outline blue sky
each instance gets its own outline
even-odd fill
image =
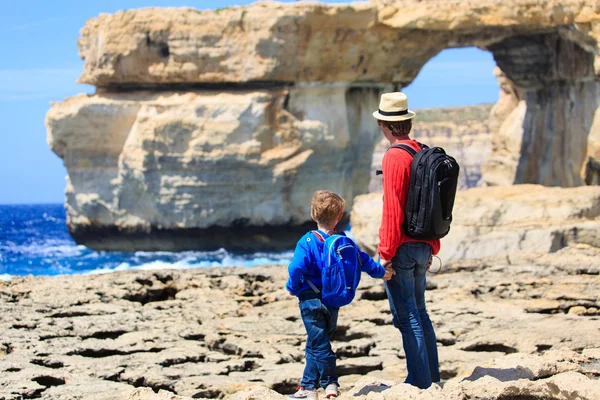
[[[103,13],[112,13],[118,10],[155,6],[184,6],[206,9],[253,3],[245,0],[184,1],[174,0],[96,0],[78,1],[55,0],[20,1],[3,2],[0,12],[0,48],[3,52],[0,63],[0,204],[43,203],[63,203],[66,172],[61,160],[50,151],[47,145],[44,118],[51,101],[61,101],[67,97],[80,93],[94,93],[94,87],[74,84],[82,68],[76,43],[80,30],[88,19]],[[498,87],[492,72],[494,64],[491,54],[473,48],[444,51],[426,65],[412,85],[403,90],[408,94],[411,108],[421,108],[477,104],[497,101]]]

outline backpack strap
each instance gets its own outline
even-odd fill
[[[320,294],[320,290],[316,287],[317,286],[313,284],[315,283],[313,283],[308,279],[306,279],[306,281],[311,288],[312,288],[315,293]]]
[[[389,148],[388,149],[388,150],[392,148],[398,148],[402,149],[406,151],[413,157],[416,155],[417,151],[416,151],[410,146],[403,144],[397,144],[399,145],[394,145]],[[419,142],[417,142],[421,148],[421,150],[430,148],[428,146]],[[376,170],[376,176],[380,175],[384,175],[382,170]]]
[[[323,234],[318,230],[314,230],[310,232],[312,232],[314,236],[316,236],[319,241],[321,242],[325,242],[325,238]],[[315,293],[319,294],[321,293],[320,291],[313,282],[308,279],[306,279],[306,281],[311,288]]]
[[[320,242],[325,242],[325,238],[321,232],[317,230],[313,230],[312,232],[317,238]]]
[[[394,145],[389,148],[399,148],[404,150],[410,154],[413,158],[416,154],[418,152],[412,148],[412,147],[405,144],[397,144],[399,145]]]

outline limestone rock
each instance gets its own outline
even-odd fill
[[[444,262],[491,257],[505,257],[510,260],[514,255],[527,253],[543,255],[549,252],[554,252],[568,245],[582,244],[598,248],[600,244],[598,233],[600,228],[600,190],[596,187],[584,187],[571,189],[553,188],[531,185],[516,185],[511,187],[479,188],[458,192],[453,211],[454,220],[449,235],[442,240],[442,248],[440,256]],[[374,255],[378,244],[378,233],[383,205],[381,194],[370,194],[357,197],[351,216],[353,235],[362,248]]]
[[[487,184],[534,183],[555,186],[575,186],[597,182],[600,171],[598,152],[598,107],[600,100],[599,6],[594,2],[574,0],[565,1],[519,0],[508,2],[487,1],[423,2],[414,1],[357,3],[346,5],[256,3],[250,6],[211,11],[187,9],[147,9],[119,12],[90,20],[83,29],[79,43],[80,55],[86,61],[80,82],[108,88],[185,88],[192,84],[232,83],[245,85],[269,82],[290,83],[301,82],[360,82],[370,87],[377,81],[405,86],[413,80],[426,62],[445,48],[476,46],[492,51],[497,62],[501,96],[493,117],[494,148],[484,170]]]
[[[228,399],[231,400],[280,400],[284,398],[282,395],[268,388],[260,386],[256,386],[244,390],[235,394]]]
[[[475,46],[491,51],[497,61],[502,95],[492,114],[493,151],[485,170],[490,184],[535,183],[553,186],[575,186],[596,182],[600,163],[597,154],[598,106],[600,102],[599,7],[595,2],[543,0],[427,2],[409,0],[396,3],[376,2],[345,5],[261,3],[206,12],[185,8],[127,10],[91,19],[83,29],[78,48],[85,63],[80,82],[98,86],[95,96],[79,96],[53,105],[46,119],[49,146],[63,159],[69,173],[66,193],[69,229],[78,242],[100,250],[166,250],[227,248],[237,250],[290,248],[298,234],[309,226],[308,201],[315,189],[327,188],[343,194],[350,209],[354,196],[367,192],[374,142],[380,137],[371,115],[383,90],[394,90],[410,84],[426,62],[444,48]],[[474,151],[480,138],[467,138],[469,132],[457,129],[460,138],[441,143],[463,158],[466,180],[478,176],[477,168],[487,151]]]
[[[148,388],[138,388],[131,392],[127,398],[127,400],[188,400],[192,398],[186,397],[178,396],[163,390],[159,390],[156,394],[152,389]]]
[[[267,387],[280,395],[293,393],[303,371],[305,335],[296,299],[285,292],[286,266],[227,268],[123,272],[94,276],[16,277],[0,286],[0,398],[35,397],[46,399],[127,399],[136,388],[147,387],[154,391],[138,390],[138,396],[186,396],[192,398],[227,398],[256,385]],[[510,396],[512,386],[518,395],[530,393],[541,398],[553,384],[584,396],[583,388],[593,389],[589,377],[600,376],[598,331],[600,322],[593,314],[577,315],[568,312],[576,307],[600,309],[600,275],[581,267],[580,259],[596,266],[599,253],[589,253],[591,246],[570,246],[545,256],[513,257],[509,265],[503,257],[485,260],[469,260],[448,264],[440,274],[428,278],[427,307],[436,329],[442,378],[447,381],[443,390],[433,387],[424,392],[405,384],[406,367],[400,332],[394,328],[382,281],[364,275],[354,303],[340,310],[338,326],[331,345],[337,353],[342,392],[370,399],[431,398],[463,399],[454,395],[454,388],[475,398]],[[273,392],[263,388],[244,392],[256,396],[275,396]],[[570,373],[579,387],[560,381],[558,377]]]
[[[480,375],[475,374],[460,381],[451,381],[442,386],[434,384],[426,390],[422,390],[410,385],[387,380],[367,377],[358,380],[350,390],[342,392],[340,400],[352,399],[365,400],[390,400],[401,399],[424,400],[458,400],[467,398],[493,400],[497,400],[509,398],[514,399],[558,400],[577,399],[591,400],[596,398],[600,392],[600,384],[597,379],[591,378],[582,373],[569,370],[565,371],[561,368],[555,366],[563,362],[554,360],[550,357],[542,356],[520,355],[518,359],[511,356],[499,358],[491,363],[497,368],[481,369],[475,370],[484,372]],[[532,375],[528,369],[533,359],[534,364],[539,360],[545,362],[549,368],[546,376]],[[572,364],[576,368],[582,369],[578,364]],[[567,359],[574,359],[571,354]],[[581,356],[574,353],[579,358],[581,363]]]
[[[491,111],[489,126],[491,133],[492,153],[482,165],[482,172],[485,182],[492,186],[505,186],[512,185],[516,180],[516,172],[518,167],[524,131],[523,122],[527,110],[527,106],[524,96],[523,89],[519,88],[500,68],[496,67],[494,73],[497,78],[500,89],[499,99]]]
[[[592,71],[588,70],[579,79],[545,81],[542,88],[538,85],[531,87],[527,77],[513,75],[509,79],[504,72],[497,68],[496,72],[501,90],[499,102],[492,111],[490,124],[492,129],[493,147],[491,156],[483,166],[484,181],[491,185],[508,185],[516,183],[539,183],[544,185],[569,187],[598,183],[599,164],[598,145],[598,134],[600,127],[595,121],[600,99],[600,84],[597,79],[592,79]],[[566,62],[568,56],[558,58],[556,63]],[[545,119],[541,116],[553,114],[552,119]],[[510,63],[503,68],[517,68]],[[566,52],[572,51],[576,53],[577,49],[568,49],[568,43]],[[563,66],[556,66],[556,70],[563,70]],[[564,147],[565,140],[570,144]],[[534,52],[533,48],[526,51]]]
[[[86,64],[80,82],[103,87],[152,84],[173,84],[268,81],[291,82],[383,82],[410,83],[428,60],[444,48],[477,45],[485,47],[508,37],[536,36],[543,32],[556,32],[586,48],[590,54],[597,54],[598,30],[598,5],[593,2],[524,0],[505,2],[486,0],[482,2],[420,2],[411,0],[399,2],[381,2],[329,5],[309,3],[289,4],[261,2],[245,7],[232,7],[220,10],[200,11],[188,8],[148,9],[123,11],[110,15],[104,14],[87,22],[79,42],[79,51]],[[600,72],[600,64],[596,60],[596,70]]]
[[[209,249],[279,249],[292,247],[299,235],[312,227],[309,210],[314,190],[325,188],[335,191],[346,199],[349,212],[354,196],[365,192],[369,181],[369,165],[377,129],[369,114],[378,102],[379,89],[356,89],[342,85],[326,88],[301,87],[248,91],[141,92],[118,94],[81,95],[53,105],[46,119],[49,145],[64,161],[69,174],[67,189],[67,220],[70,231],[76,241],[96,249],[133,251],[141,249],[154,250]]]

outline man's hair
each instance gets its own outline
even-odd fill
[[[406,136],[410,134],[412,127],[412,119],[408,119],[403,121],[380,121],[384,126],[390,130],[393,136]]]
[[[319,190],[314,193],[311,203],[311,216],[318,224],[329,224],[335,221],[343,211],[345,206],[345,202],[339,195],[327,190]]]

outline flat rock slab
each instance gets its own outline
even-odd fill
[[[90,399],[125,398],[137,387],[147,387],[166,396],[176,395],[197,398],[225,398],[257,384],[274,390],[269,396],[294,392],[303,371],[305,334],[296,299],[284,290],[288,270],[284,265],[271,267],[136,271],[90,276],[26,277],[0,283],[0,398],[37,397],[45,399],[80,398]],[[575,306],[599,309],[600,275],[579,274],[556,260],[588,250],[568,248],[568,253],[558,252],[543,258],[545,265],[524,261],[510,265],[500,262],[466,262],[452,265],[431,279],[427,305],[436,329],[442,374],[448,385],[470,376],[474,384],[490,377],[517,379],[557,379],[562,372],[595,377],[594,357],[599,346],[600,319],[593,315],[568,313]],[[363,377],[383,381],[401,382],[406,375],[401,335],[391,324],[391,316],[381,281],[364,277],[355,302],[341,309],[333,346],[338,355],[338,371],[345,392]],[[556,350],[586,351],[588,355],[550,356]],[[140,398],[151,393],[146,391],[135,394]],[[507,357],[491,365],[491,359]],[[495,368],[506,372],[492,373]]]

